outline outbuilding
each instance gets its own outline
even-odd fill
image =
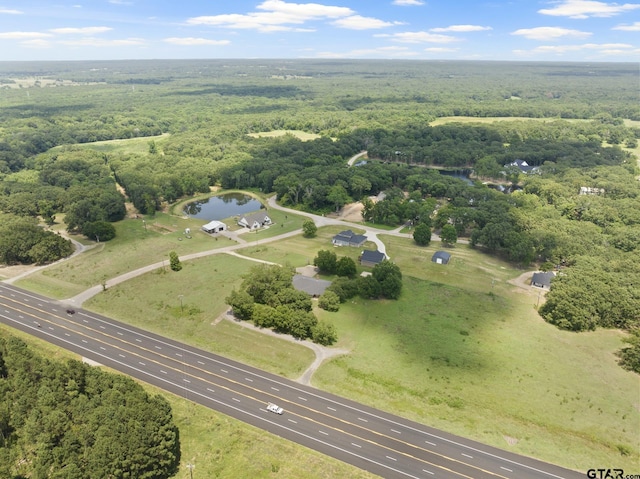
[[[450,260],[451,255],[447,252],[443,251],[436,251],[433,255],[431,261],[438,264],[447,264]]]
[[[226,224],[219,221],[214,220],[202,226],[201,229],[207,233],[216,233],[221,232],[226,230],[227,228]],[[190,230],[189,233],[185,233],[190,235]]]
[[[364,250],[359,258],[360,263],[362,266],[373,267],[381,262],[386,258],[385,254],[377,250],[373,251],[371,250]]]
[[[544,289],[550,289],[552,280],[555,276],[554,272],[537,272],[532,275],[531,285],[537,287]]]
[[[322,295],[327,288],[331,285],[331,281],[324,280],[313,278],[299,274],[293,276],[292,281],[293,286],[296,290],[305,292],[306,293],[313,297],[318,297]]]

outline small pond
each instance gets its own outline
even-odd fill
[[[235,216],[240,216],[252,212],[257,211],[264,208],[261,202],[250,196],[242,193],[227,193],[222,195],[210,197],[210,198],[189,203],[185,207],[183,212],[190,217],[211,221],[212,220],[220,220]]]

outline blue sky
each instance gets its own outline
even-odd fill
[[[311,2],[282,0],[73,0],[0,0],[0,60],[98,60],[121,59],[256,58],[454,59],[479,60],[575,61],[640,61],[640,4],[592,0],[321,0]]]

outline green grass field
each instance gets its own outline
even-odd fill
[[[153,141],[161,145],[162,140],[170,135],[168,132],[160,135],[137,138],[100,141],[72,145],[76,147],[98,151],[105,153],[138,154],[144,154],[149,152],[149,143]],[[50,149],[53,152],[60,149],[66,148],[68,145],[56,147]]]
[[[447,266],[434,264],[429,259],[440,243],[420,248],[411,239],[382,235],[388,253],[404,274],[404,290],[400,301],[365,301],[357,299],[343,305],[338,313],[319,312],[320,317],[337,325],[340,346],[352,352],[325,364],[313,378],[316,386],[432,425],[506,449],[582,470],[602,464],[637,471],[639,462],[640,401],[638,376],[620,369],[613,353],[622,347],[622,332],[605,330],[577,334],[560,331],[542,321],[533,307],[545,298],[507,282],[524,272],[501,260],[460,244],[449,249],[453,259]],[[244,329],[228,321],[212,324],[225,309],[224,299],[253,263],[224,254],[186,262],[180,273],[158,270],[109,289],[85,304],[89,308],[291,378],[299,376],[313,359],[308,349]],[[92,283],[101,274],[130,270],[177,244],[171,233],[141,231],[140,220],[130,220],[132,230],[123,230],[121,244],[113,242],[89,252],[82,261],[74,260],[19,284],[36,285],[41,290],[49,284],[61,284],[69,278],[73,286]],[[320,248],[334,250],[338,256],[358,257],[360,248],[332,248],[331,238],[341,227],[322,227],[314,239],[298,236],[265,245],[247,245],[239,254],[297,267],[311,263]],[[284,227],[275,226],[257,235],[296,227],[303,220],[287,215]]]

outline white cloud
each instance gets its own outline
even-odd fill
[[[109,0],[109,3],[117,5],[133,6],[133,2],[125,0]]]
[[[554,54],[561,55],[566,53],[579,52],[589,52],[604,55],[608,54],[623,55],[639,54],[640,50],[633,47],[633,45],[621,43],[607,43],[603,44],[587,43],[578,45],[546,45],[537,47],[531,50],[514,50],[514,53],[522,55],[527,54]]]
[[[39,32],[31,32],[17,31],[15,32],[4,32],[0,33],[0,39],[30,39],[45,38],[53,36],[50,34]]]
[[[267,0],[255,7],[261,11],[244,14],[226,14],[194,17],[187,20],[187,24],[194,25],[207,25],[238,29],[253,29],[264,32],[295,30],[290,25],[301,25],[308,21],[328,19],[337,19],[354,15],[354,11],[349,8],[309,3],[305,4],[289,3],[279,0]],[[307,30],[296,30],[297,31],[309,31]]]
[[[359,15],[351,15],[353,16],[344,17],[331,23],[336,26],[348,29],[357,30],[375,29],[388,27],[399,24],[401,23],[388,22],[373,18],[367,17],[363,17]]]
[[[163,40],[164,42],[183,46],[217,45],[218,46],[229,45],[231,42],[228,40],[214,40],[202,38],[184,37],[170,37]]]
[[[431,47],[423,49],[425,52],[438,53],[451,53],[459,51],[460,50],[456,48],[436,47]]]
[[[19,15],[25,13],[23,12],[18,10],[12,9],[0,8],[0,14]]]
[[[61,34],[81,34],[88,35],[104,33],[113,29],[110,27],[82,27],[80,28],[60,28],[50,29],[49,31],[54,33]]]
[[[513,32],[510,34],[522,36],[528,39],[537,40],[553,40],[564,37],[579,38],[586,38],[592,35],[591,33],[582,31],[557,27],[535,27],[537,28],[524,29],[520,29]]]
[[[42,39],[33,39],[31,40],[27,40],[23,42],[21,42],[21,45],[28,48],[40,49],[44,49],[49,48],[52,46],[50,42],[46,40]]]
[[[461,40],[459,38],[447,35],[436,34],[423,31],[417,32],[405,32],[393,34],[379,34],[374,36],[379,37],[388,38],[393,41],[403,43],[449,43],[459,41]]]
[[[433,32],[464,32],[483,31],[492,30],[492,27],[485,26],[469,25],[452,25],[448,27],[436,28],[429,29]]]
[[[59,43],[70,46],[90,46],[97,47],[130,46],[137,46],[146,45],[146,40],[139,38],[116,39],[110,40],[91,37],[87,37],[81,39],[60,41]]]
[[[391,3],[394,5],[403,6],[419,6],[424,4],[424,2],[419,0],[395,0]]]
[[[548,9],[542,9],[537,12],[541,14],[555,16],[562,16],[577,19],[585,19],[591,17],[609,17],[640,8],[640,4],[636,3],[616,4],[618,3],[609,3],[591,0],[561,0],[556,7]]]
[[[630,25],[622,24],[612,28],[614,29],[612,30],[631,31],[640,31],[640,22],[634,22],[634,23]]]
[[[320,52],[315,56],[322,58],[368,58],[375,57],[392,58],[416,56],[416,52],[412,51],[406,47],[392,46],[382,47],[370,49],[358,49],[340,53],[332,52]]]

